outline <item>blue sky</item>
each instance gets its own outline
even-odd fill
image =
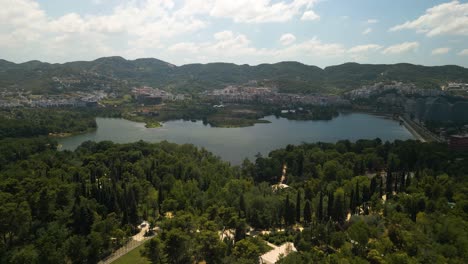
[[[52,0],[0,0],[0,57],[17,63],[35,59],[50,62],[64,62],[78,60],[91,60],[104,56],[122,56],[128,59],[147,57],[158,58],[178,65],[197,62],[202,63],[220,61],[252,65],[292,60],[322,67],[353,61],[364,63],[390,63],[405,62],[427,65],[438,65],[455,64],[468,67],[468,1],[394,0],[390,1],[378,0],[203,0],[88,0],[74,1]]]

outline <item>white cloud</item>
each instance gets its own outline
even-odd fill
[[[420,45],[418,42],[406,42],[402,43],[394,45],[388,47],[384,50],[381,52],[384,54],[399,54],[407,52],[416,50]]]
[[[430,37],[441,35],[457,35],[468,36],[468,3],[461,3],[458,1],[452,1],[452,2],[441,4],[433,7],[426,10],[426,13],[415,20],[406,22],[402,24],[392,27],[389,31],[397,31],[405,29],[411,29],[415,30],[419,33],[423,33]]]
[[[191,0],[185,2],[185,5],[181,8],[180,13],[187,15],[197,15],[195,14],[206,15],[218,18],[226,18],[238,23],[255,23],[278,22],[283,22],[288,21],[304,12],[303,16],[304,18],[305,13],[318,17],[311,9],[318,0],[295,0],[287,2],[288,1],[257,0],[253,1],[249,0]]]
[[[335,57],[343,55],[346,51],[342,44],[334,43],[322,43],[318,38],[313,38],[304,42],[291,45],[283,49],[274,50],[273,53],[277,56],[287,59],[310,56],[315,57]]]
[[[285,33],[287,34],[283,34],[280,38],[280,40],[279,40],[282,45],[286,46],[291,44],[295,42],[296,41],[296,37],[293,34],[289,33]]]
[[[319,20],[320,18],[321,17],[314,12],[315,11],[309,10],[304,12],[301,18],[301,20],[308,21]]]
[[[0,49],[9,49],[9,56],[13,56],[25,58],[46,58],[51,61],[77,59],[86,59],[117,54],[121,55],[132,54],[135,49],[140,51],[134,55],[145,55],[145,50],[161,47],[164,43],[172,38],[199,30],[207,26],[207,22],[191,16],[182,16],[173,12],[174,4],[173,0],[156,0],[134,1],[115,7],[109,15],[87,15],[83,16],[75,13],[69,13],[57,18],[50,17],[43,11],[38,3],[32,0],[0,0]],[[118,48],[115,39],[124,40]]]
[[[361,33],[364,35],[366,35],[372,32],[372,28],[367,28]]]
[[[465,49],[461,51],[457,54],[463,56],[468,56],[468,49]]]
[[[441,47],[443,48],[437,48],[433,50],[432,50],[431,54],[434,55],[443,55],[448,53],[451,49],[446,47]]]
[[[367,44],[365,45],[361,45],[355,46],[349,49],[348,52],[351,53],[362,53],[376,51],[382,49],[382,46],[375,44]]]
[[[367,22],[369,24],[374,24],[379,22],[379,20],[375,19],[368,19]]]
[[[283,60],[292,60],[299,57],[304,58],[322,58],[337,57],[345,54],[346,50],[341,44],[331,43],[322,43],[319,39],[315,38],[299,43],[293,43],[288,46],[280,48],[262,49],[254,47],[249,39],[245,35],[232,32],[233,31],[224,31],[213,34],[213,40],[201,43],[185,42],[175,44],[166,49],[170,53],[176,53],[189,56],[195,56],[194,58],[197,62],[204,61],[227,61],[231,62],[234,61],[239,62],[239,60],[248,59],[250,64],[252,61],[259,62],[275,62]]]
[[[122,3],[104,14],[95,15],[72,13],[66,13],[59,17],[52,17],[48,16],[37,0],[0,0],[0,50],[7,51],[6,59],[45,59],[53,62],[76,59],[86,59],[117,54],[133,58],[139,56],[157,56],[158,52],[180,38],[199,31],[205,28],[211,23],[213,18],[229,19],[237,23],[253,23],[284,22],[294,18],[311,19],[319,19],[312,9],[318,0],[258,0],[254,1],[246,0],[185,0],[181,2],[174,0],[146,0],[118,1]],[[106,0],[93,0],[93,4],[105,4]],[[79,46],[87,46],[92,47],[87,50]]]

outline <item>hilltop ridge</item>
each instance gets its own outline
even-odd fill
[[[457,65],[434,66],[425,66],[406,63],[390,64],[362,64],[351,62],[322,68],[293,61],[286,61],[270,64],[265,63],[253,66],[219,62],[202,64],[196,63],[178,66],[155,58],[144,58],[129,60],[119,56],[98,58],[92,61],[77,61],[60,64],[56,63],[52,64],[35,60],[17,64],[4,60],[0,60],[0,89],[10,89],[19,88],[37,93],[49,93],[60,92],[64,90],[89,90],[107,88],[125,90],[135,85],[146,85],[158,87],[169,90],[192,93],[220,88],[229,85],[243,84],[251,80],[257,80],[262,84],[275,85],[283,92],[306,93],[324,92],[329,93],[338,93],[357,88],[364,84],[394,80],[414,83],[422,88],[435,88],[451,81],[468,82],[468,69]],[[54,77],[61,79],[72,79],[74,84],[67,87],[61,87],[53,81]]]

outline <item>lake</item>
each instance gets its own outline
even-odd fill
[[[299,144],[305,142],[333,142],[346,139],[353,141],[360,139],[374,139],[378,137],[384,141],[414,139],[413,135],[403,126],[396,121],[382,117],[363,113],[349,113],[342,114],[330,121],[298,121],[270,116],[264,117],[272,123],[257,124],[251,127],[235,128],[218,128],[205,125],[200,121],[195,122],[179,120],[165,122],[161,128],[145,128],[145,123],[139,123],[117,118],[96,118],[98,127],[96,131],[66,138],[58,139],[63,149],[74,150],[83,142],[88,140],[97,141],[109,140],[119,143],[127,143],[142,140],[150,142],[159,142],[165,140],[179,144],[188,143],[203,147],[235,165],[239,164],[246,158],[252,158],[259,152],[266,155],[272,150],[284,147],[289,144]]]

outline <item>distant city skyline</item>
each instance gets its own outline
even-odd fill
[[[468,67],[468,1],[408,0],[379,1],[371,0],[237,0],[233,1],[221,0],[135,0],[131,1],[115,0],[92,0],[72,1],[50,0],[0,0],[0,58],[19,63],[32,60],[39,60],[52,63],[94,59],[107,56],[121,56],[127,59],[146,58],[156,58],[178,65],[193,63],[224,62],[254,65],[284,61],[298,61],[305,64],[323,67],[350,62],[381,64],[406,62],[431,66],[452,64]]]

